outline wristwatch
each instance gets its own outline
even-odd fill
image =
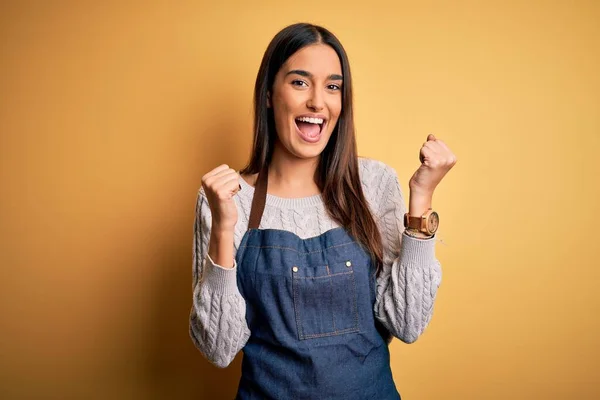
[[[439,224],[439,217],[438,213],[429,208],[421,217],[417,217],[411,216],[407,213],[404,214],[404,224],[405,228],[409,229],[413,229],[423,233],[429,236],[433,236],[436,232],[438,228]]]

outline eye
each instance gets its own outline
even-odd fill
[[[306,82],[301,80],[295,80],[291,82],[293,84],[291,85],[299,86],[303,86],[303,84],[306,86],[308,86]]]
[[[339,85],[335,84],[331,84],[327,86],[329,88],[327,89],[334,90],[339,90],[341,89]]]

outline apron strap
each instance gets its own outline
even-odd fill
[[[266,200],[268,181],[268,167],[266,163],[262,170],[259,172],[255,186],[255,190],[252,202],[248,229],[258,229],[260,224],[265,206]]]

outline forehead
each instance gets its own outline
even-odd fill
[[[324,44],[313,44],[305,47],[299,50],[287,59],[281,69],[284,74],[291,70],[299,69],[308,71],[316,76],[328,76],[332,74],[342,74],[342,67],[338,55],[332,47]]]

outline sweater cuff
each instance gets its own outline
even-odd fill
[[[420,265],[422,264],[429,265],[436,263],[437,261],[435,257],[435,244],[436,240],[435,235],[430,238],[425,239],[412,237],[403,232],[401,255],[401,263],[417,264]]]
[[[234,294],[239,294],[237,283],[237,263],[234,257],[234,266],[231,268],[226,268],[215,263],[207,253],[204,265],[203,284],[205,285],[213,292],[221,293],[225,295]]]

